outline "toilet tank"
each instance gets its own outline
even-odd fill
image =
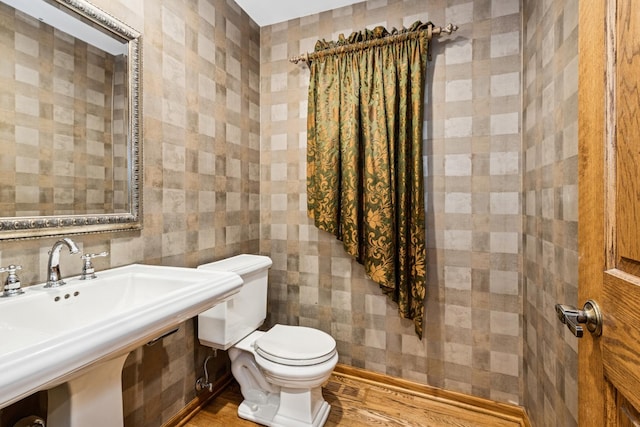
[[[198,315],[198,337],[201,344],[212,348],[226,350],[261,326],[266,317],[268,277],[268,269],[272,266],[272,261],[269,257],[257,255],[244,254],[199,266],[198,269],[205,269],[237,273],[244,282],[239,292],[229,299]]]

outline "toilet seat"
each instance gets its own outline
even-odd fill
[[[323,363],[331,359],[336,354],[336,342],[331,336],[322,331],[307,327],[282,325],[278,324],[255,340],[254,349],[259,356],[273,363],[290,366],[309,366]]]

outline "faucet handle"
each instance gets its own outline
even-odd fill
[[[9,273],[5,281],[3,291],[0,295],[0,297],[6,297],[18,295],[25,293],[21,288],[21,283],[19,278],[16,273],[16,271],[21,270],[23,266],[17,265],[12,264],[6,267],[0,267],[0,273],[7,272]]]
[[[0,273],[7,272],[15,274],[16,271],[21,270],[22,270],[22,266],[20,265],[14,265],[12,264],[6,267],[0,267]]]
[[[105,257],[110,253],[107,251],[102,251],[104,252],[97,253],[83,254],[81,257],[83,261],[83,266],[81,275],[79,279],[81,280],[92,279],[96,278],[95,270],[91,260],[98,257]]]
[[[104,251],[99,253],[94,253],[80,255],[83,260],[88,260],[99,257],[106,257],[109,253],[108,251]]]

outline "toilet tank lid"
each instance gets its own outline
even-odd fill
[[[199,269],[207,269],[219,271],[233,272],[241,276],[252,272],[271,267],[272,261],[269,257],[260,255],[246,254],[243,254],[205,264],[198,266]]]

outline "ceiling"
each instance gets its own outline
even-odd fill
[[[242,9],[261,27],[266,26],[296,18],[302,17],[364,1],[367,0],[236,0]]]

